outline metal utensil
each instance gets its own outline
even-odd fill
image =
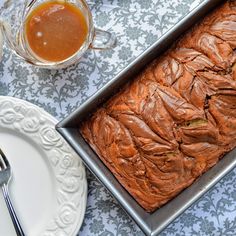
[[[17,236],[25,236],[25,235],[18,219],[13,206],[11,202],[11,200],[9,196],[8,185],[10,181],[11,175],[11,169],[10,164],[2,150],[0,148],[0,185],[2,188],[2,190],[5,201],[14,226]]]

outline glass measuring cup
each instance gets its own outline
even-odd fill
[[[109,32],[94,28],[91,12],[85,0],[56,0],[60,3],[67,2],[73,4],[80,9],[87,23],[88,31],[86,38],[79,50],[71,56],[62,61],[52,62],[42,59],[33,53],[28,44],[25,34],[25,23],[27,18],[32,11],[33,10],[42,3],[48,2],[51,0],[4,0],[4,4],[0,9],[0,55],[1,53],[1,46],[3,39],[5,39],[9,47],[19,56],[27,62],[36,66],[44,68],[53,69],[63,68],[68,66],[77,62],[87,50],[88,48],[99,49],[108,49],[114,47],[116,42],[116,37]]]

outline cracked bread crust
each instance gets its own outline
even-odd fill
[[[146,211],[151,212],[160,207],[174,197],[210,168],[217,163],[222,156],[236,146],[236,6],[235,1],[227,1],[191,29],[169,50],[163,55],[155,60],[141,73],[121,91],[95,112],[80,128],[80,132],[106,165],[125,188]]]

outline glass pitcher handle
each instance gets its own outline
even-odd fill
[[[94,37],[92,42],[90,46],[91,48],[96,49],[109,49],[115,47],[116,43],[116,39],[115,35],[107,31],[105,31],[95,28]]]
[[[12,38],[11,30],[10,26],[7,22],[0,19],[0,35],[1,33],[0,38],[1,38],[0,41],[2,40],[2,45],[1,43],[0,47],[3,46],[3,40],[5,39],[7,42],[11,47],[12,48],[14,48],[14,46]]]
[[[3,44],[4,38],[10,48],[19,56],[30,61],[32,61],[32,57],[31,59],[21,48],[17,46],[12,36],[11,29],[11,28],[8,22],[2,21],[0,18],[0,62],[3,55],[1,55],[1,51],[3,54]],[[2,44],[1,42],[2,40]]]

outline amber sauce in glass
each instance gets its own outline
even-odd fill
[[[62,61],[70,57],[78,51],[81,47],[85,41],[88,33],[88,27],[85,18],[80,9],[71,3],[55,1],[48,1],[37,6],[29,15],[26,19],[25,24],[25,33],[26,39],[31,50],[39,57],[47,61],[55,62]]]

